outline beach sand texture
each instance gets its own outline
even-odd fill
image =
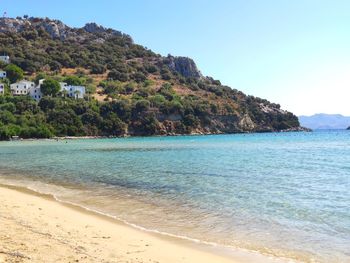
[[[249,257],[244,253],[233,256],[222,256],[205,249],[198,248],[199,245],[194,243],[161,236],[136,229],[114,220],[62,204],[52,199],[11,188],[0,187],[0,262],[124,262],[132,263],[146,262],[150,263],[195,262],[207,263],[212,262],[266,262],[266,258],[261,255],[252,254]]]

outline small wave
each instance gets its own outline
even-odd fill
[[[202,245],[209,246],[214,248],[218,248],[225,249],[232,252],[243,252],[252,255],[263,256],[272,260],[277,260],[277,262],[301,263],[301,261],[285,257],[274,255],[270,253],[266,253],[262,251],[255,250],[251,250],[236,246],[225,245],[214,242],[211,242],[189,237],[184,235],[178,235],[162,231],[155,229],[150,229],[130,222],[124,219],[108,213],[101,211],[73,202],[67,200],[63,200],[54,194],[41,191],[41,190],[28,186],[18,185],[10,183],[0,183],[0,186],[9,187],[13,188],[17,190],[29,190],[30,192],[38,194],[42,196],[48,197],[64,205],[66,205],[80,209],[99,215],[110,218],[131,227],[135,229],[154,234],[187,241]]]
[[[235,251],[239,251],[251,254],[263,256],[268,258],[272,260],[277,260],[285,262],[294,263],[300,263],[302,262],[283,257],[271,256],[271,254],[264,253],[259,251],[244,249],[244,248],[226,245],[223,245],[218,243],[206,241],[182,235],[177,235],[166,232],[153,229],[146,228],[142,226],[129,222],[126,220],[110,214],[94,209],[85,206],[69,201],[60,200],[57,196],[53,195],[51,196],[58,202],[79,208],[81,208],[87,211],[110,218],[111,218],[136,229],[150,233],[187,241],[199,244],[213,247],[217,247],[229,250],[233,252]]]

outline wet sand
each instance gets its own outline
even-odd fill
[[[150,263],[195,262],[206,263],[213,262],[217,263],[236,262],[281,262],[263,256],[259,254],[238,251],[232,254],[218,248],[208,247],[190,242],[138,230],[112,219],[85,210],[60,203],[49,197],[10,187],[0,186],[0,262],[121,262],[135,263],[146,262]]]

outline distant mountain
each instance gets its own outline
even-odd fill
[[[350,120],[350,116],[345,116],[338,114],[314,114],[316,115],[308,116],[299,116],[299,121],[301,125],[301,126],[306,127],[312,129],[347,129],[348,126],[349,128]]]

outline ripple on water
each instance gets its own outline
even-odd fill
[[[299,133],[169,137],[84,140],[64,142],[48,141],[0,143],[0,172],[2,181],[15,183],[54,195],[61,200],[68,201],[114,216],[124,221],[150,229],[209,242],[255,250],[273,255],[325,262],[349,262],[350,232],[350,193],[350,138],[346,132],[316,132],[312,133]],[[19,162],[13,162],[14,154]]]

